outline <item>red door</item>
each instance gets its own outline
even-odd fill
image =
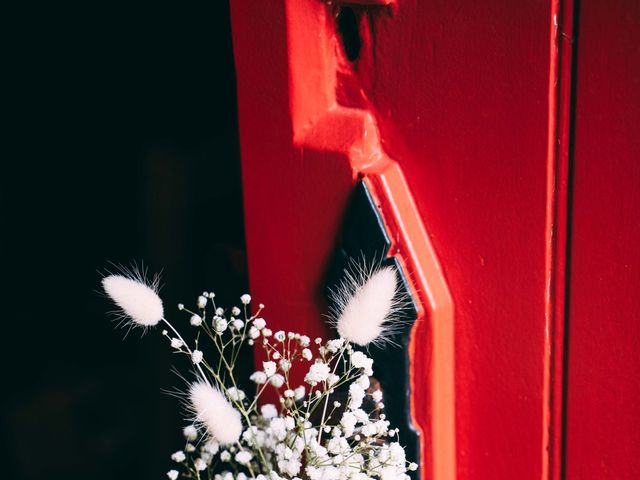
[[[635,1],[586,2],[568,1],[453,1],[355,0],[351,2],[235,0],[231,2],[237,73],[247,241],[252,294],[269,305],[265,313],[275,325],[316,333],[325,332],[323,282],[337,244],[351,193],[361,178],[390,239],[390,251],[404,270],[419,309],[409,345],[412,419],[421,439],[421,479],[560,479],[640,478],[639,393],[635,374],[638,368],[640,258],[638,137],[635,131],[640,123],[640,8]]]

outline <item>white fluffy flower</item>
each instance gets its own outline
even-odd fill
[[[265,374],[269,377],[273,376],[276,372],[276,366],[275,362],[271,361],[265,361],[267,362],[263,362],[263,369]]]
[[[240,298],[242,304],[246,305],[250,303],[251,301],[251,296],[248,294],[243,294]]]
[[[180,450],[176,452],[171,455],[171,459],[175,462],[180,463],[186,460],[186,456],[184,452]]]
[[[230,444],[234,443],[239,439],[243,429],[240,414],[228,401],[220,391],[205,383],[199,382],[191,385],[190,390],[190,399],[192,408],[196,416],[196,420],[203,423],[212,438],[223,444]]]
[[[191,359],[194,364],[198,364],[202,361],[203,357],[203,352],[199,350],[193,350],[191,355]]]
[[[305,381],[310,384],[316,384],[319,382],[326,380],[330,373],[330,367],[326,364],[321,362],[317,362],[310,366],[309,372],[305,375]]]
[[[253,321],[253,325],[258,329],[260,330],[266,327],[266,322],[263,318],[259,317]]]
[[[280,359],[279,365],[280,369],[284,372],[288,372],[290,370],[291,366],[291,362],[287,359],[282,359],[281,361]]]
[[[286,339],[286,335],[284,331],[277,331],[274,335],[274,339],[276,339],[278,341],[282,342]]]
[[[231,460],[231,455],[229,451],[225,450],[226,451],[221,452],[220,456],[220,460],[224,462],[227,462]]]
[[[184,427],[183,432],[184,437],[189,441],[193,441],[197,439],[198,435],[198,432],[195,426],[191,425]]]
[[[277,417],[271,419],[269,426],[272,434],[280,441],[284,440],[286,436],[287,432],[286,425],[283,417]]]
[[[232,322],[233,327],[237,330],[241,330],[244,326],[244,322],[241,320],[237,319]]]
[[[363,346],[376,341],[384,341],[385,335],[385,326],[388,327],[386,333],[390,333],[394,327],[388,325],[403,303],[396,298],[397,278],[394,268],[390,266],[371,271],[357,265],[355,274],[347,275],[345,280],[334,294],[333,298],[337,305],[332,312],[340,336],[356,344]]]
[[[130,318],[134,323],[144,327],[154,326],[163,318],[164,314],[162,302],[157,293],[158,289],[158,279],[156,278],[151,284],[147,284],[144,280],[143,275],[139,272],[129,272],[130,277],[119,275],[110,275],[102,279],[103,289],[107,294],[121,310],[122,316]]]
[[[207,303],[207,298],[203,296],[199,296],[197,300],[197,306],[202,309],[205,308],[205,307]]]
[[[295,400],[301,400],[305,395],[305,388],[304,386],[300,386],[294,389],[294,396]]]
[[[313,356],[311,350],[307,348],[304,348],[302,351],[302,357],[307,360],[311,360]]]
[[[300,461],[296,459],[291,459],[287,460],[282,460],[278,462],[278,466],[281,472],[293,477],[299,473],[302,465]]]
[[[209,453],[209,454],[214,455],[218,452],[219,448],[219,444],[217,441],[213,439],[209,439],[204,445],[204,450]]]
[[[269,380],[272,386],[276,387],[274,388],[279,388],[283,385],[285,380],[283,376],[279,374],[274,374],[276,375],[271,376]]]
[[[231,387],[227,389],[227,394],[230,400],[235,401],[241,401],[245,399],[246,398],[246,394],[241,390],[235,387]]]
[[[365,391],[356,383],[352,383],[349,387],[349,409],[353,410],[359,408],[362,404],[363,400],[365,396]]]
[[[207,463],[201,458],[197,458],[194,462],[194,468],[198,471],[202,471],[206,469],[207,467]]]
[[[171,347],[175,349],[180,349],[183,345],[183,341],[177,338],[172,338],[171,341]]]
[[[228,323],[226,319],[222,317],[215,319],[214,327],[217,333],[222,333],[227,329]]]
[[[340,424],[345,435],[348,437],[352,435],[354,431],[357,421],[356,417],[352,413],[347,411],[343,415],[341,421],[340,419]]]
[[[331,373],[327,378],[327,384],[330,388],[331,387],[337,383],[340,379],[340,377],[336,374]]]
[[[368,389],[370,385],[370,381],[368,376],[366,375],[361,375],[357,380],[356,378],[356,382],[362,389],[366,390]]]
[[[376,424],[367,424],[362,427],[361,432],[364,435],[368,437],[373,436],[377,434],[377,429],[375,425]]]
[[[381,390],[375,390],[371,395],[372,398],[374,402],[379,403],[381,400],[382,402],[383,395]]]
[[[249,330],[249,336],[251,339],[255,339],[259,337],[260,335],[260,330],[254,326],[251,326]]]
[[[359,351],[356,351],[351,354],[351,362],[354,367],[363,369],[365,375],[373,375],[372,365],[373,367],[373,360],[365,355],[365,354]]]
[[[328,351],[332,353],[336,353],[343,345],[344,343],[344,339],[342,338],[338,338],[340,339],[331,340],[327,342],[327,346],[326,347]]]
[[[196,314],[195,314],[190,317],[190,324],[193,326],[200,326],[202,323],[202,317]]]
[[[171,480],[177,480],[179,473],[178,471],[171,469],[173,470],[171,470],[167,472],[167,477]]]
[[[266,419],[270,419],[276,417],[278,413],[276,407],[272,404],[266,404],[261,406],[261,412],[262,416]]]
[[[257,384],[262,384],[266,383],[267,379],[267,375],[262,371],[257,371],[250,375],[249,379]]]
[[[240,314],[241,312],[239,308],[235,306],[234,306],[231,311],[232,315],[235,316],[241,315]]]
[[[269,328],[265,328],[263,329],[262,330],[262,335],[265,337],[270,337],[272,334],[272,330],[268,329]]]
[[[235,461],[242,465],[246,465],[250,462],[252,458],[252,454],[249,452],[245,450],[238,452],[235,456]]]

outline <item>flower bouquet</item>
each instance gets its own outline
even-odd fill
[[[349,274],[334,294],[336,306],[330,318],[339,336],[335,339],[310,338],[302,332],[272,331],[262,315],[264,305],[251,309],[251,297],[247,294],[240,296],[241,308],[224,309],[216,304],[214,293],[205,292],[197,298],[196,308],[190,309],[179,303],[178,309],[186,314],[190,327],[198,331],[190,346],[173,323],[165,318],[163,303],[158,294],[158,277],[149,282],[142,271],[123,269],[102,279],[104,291],[117,306],[117,316],[126,326],[147,328],[162,324],[170,349],[189,358],[193,376],[181,395],[187,414],[184,447],[170,456],[176,466],[166,473],[170,479],[186,478],[216,480],[408,480],[407,472],[418,469],[417,463],[408,463],[396,429],[391,426],[384,413],[383,394],[371,378],[373,361],[366,353],[367,344],[384,344],[397,327],[396,315],[404,301],[398,294],[396,273],[391,267],[358,270],[358,274]],[[240,387],[243,374],[236,367],[241,348],[247,344],[263,350],[263,367],[247,376],[255,385],[255,392],[245,392]],[[206,359],[199,343],[204,340],[209,342],[215,355]],[[304,374],[302,384],[295,384],[291,373],[300,368]],[[264,401],[268,389],[272,389],[271,398],[277,398],[275,404]]]

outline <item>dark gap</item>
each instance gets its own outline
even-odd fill
[[[342,40],[343,49],[348,60],[352,62],[358,59],[361,47],[361,43],[358,18],[352,7],[341,7],[336,19],[337,27]]]
[[[569,113],[570,117],[569,148],[568,158],[567,219],[565,278],[565,301],[564,324],[563,353],[563,376],[562,380],[563,386],[562,411],[561,452],[561,460],[562,464],[560,470],[562,479],[566,479],[567,424],[569,366],[570,301],[571,283],[571,274],[572,219],[575,163],[574,154],[575,150],[577,87],[578,82],[577,69],[580,2],[575,2],[573,14],[572,48],[571,69],[571,87]]]

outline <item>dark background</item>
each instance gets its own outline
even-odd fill
[[[247,289],[233,61],[228,4],[218,0],[195,7],[179,2],[167,7],[158,3],[118,6],[114,4],[35,7],[31,10],[5,16],[9,32],[3,71],[12,84],[3,95],[9,126],[2,159],[2,353],[2,388],[0,392],[0,477],[11,479],[159,479],[172,466],[168,455],[182,446],[179,402],[160,391],[180,384],[169,368],[173,364],[186,368],[171,352],[158,332],[125,335],[104,316],[110,305],[98,295],[100,273],[110,261],[125,264],[144,261],[152,273],[163,269],[163,297],[168,316],[186,327],[187,319],[173,308],[180,301],[193,304],[201,290],[212,290],[229,306]]]

